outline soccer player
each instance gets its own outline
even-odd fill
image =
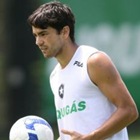
[[[126,127],[133,122],[138,118],[138,114],[137,109],[135,103],[116,68],[111,60],[108,55],[101,51],[93,47],[84,45],[80,45],[80,46],[76,43],[74,35],[75,19],[74,15],[71,10],[68,6],[59,2],[54,1],[54,2],[45,3],[38,8],[29,16],[28,21],[32,28],[33,35],[35,36],[36,44],[38,46],[45,58],[55,57],[57,59],[58,63],[52,72],[50,78],[50,83],[54,96],[58,126],[61,140],[128,140],[127,128]]]

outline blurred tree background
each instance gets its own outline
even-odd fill
[[[40,88],[43,66],[43,61],[39,55],[38,50],[35,46],[31,31],[27,22],[28,15],[39,5],[39,1],[29,0],[22,0],[24,1],[16,0],[1,0],[0,3],[0,45],[0,102],[0,140],[4,140],[4,138],[8,140],[9,130],[11,126],[15,121],[21,117],[32,114],[39,114],[39,110],[41,107],[41,86]]]
[[[32,35],[31,29],[28,24],[27,21],[28,16],[41,4],[47,2],[47,0],[1,0],[0,3],[0,121],[0,140],[8,140],[8,137],[10,128],[15,121],[20,118],[27,115],[37,115],[44,118],[50,122],[54,129],[56,129],[56,122],[54,105],[53,100],[53,96],[50,90],[49,83],[49,75],[56,61],[52,60],[45,60],[39,50],[35,45],[34,38]],[[76,0],[59,0],[71,6],[76,16],[76,39],[79,44],[88,44],[96,47],[108,53],[113,60],[121,74],[137,105],[140,111],[140,63],[139,64],[140,58],[140,18],[138,13],[140,12],[139,4],[140,4],[139,0],[122,0],[114,1],[108,0],[104,1],[100,0],[90,0],[86,1]],[[139,134],[140,126],[140,119],[128,127],[128,129],[131,134],[135,133]]]

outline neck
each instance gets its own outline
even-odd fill
[[[78,47],[78,45],[76,44],[70,44],[72,45],[64,46],[61,52],[56,58],[57,60],[60,64],[62,69],[65,68],[72,58],[76,51]]]

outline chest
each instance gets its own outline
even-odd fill
[[[54,94],[55,102],[57,105],[58,106],[63,106],[68,104],[72,104],[72,103],[77,101],[77,102],[81,101],[86,98],[90,98],[91,94],[93,97],[93,84],[90,80],[89,76],[87,72],[87,67],[85,63],[82,63],[82,67],[80,63],[80,66],[74,65],[68,69],[64,71],[60,71],[56,73],[54,77],[52,79],[52,89]]]

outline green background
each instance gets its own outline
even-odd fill
[[[31,29],[27,22],[28,17],[39,5],[50,1],[48,0],[0,0],[0,5],[0,75],[0,139],[4,140],[8,140],[9,131],[14,122],[18,119],[27,115],[37,115],[46,119],[52,126],[55,131],[55,135],[57,138],[57,127],[53,97],[49,83],[49,76],[56,63],[54,59],[45,60],[40,51],[36,46],[34,37],[32,35]],[[111,58],[116,66],[136,103],[140,112],[140,54],[139,56],[140,48],[140,7],[139,9],[140,1],[138,0],[59,0],[62,2],[70,6],[74,13],[76,18],[76,23],[75,36],[78,44],[85,44],[93,46],[107,53]],[[139,119],[128,127],[129,134],[134,135],[140,135],[140,119]],[[140,138],[136,137],[135,140],[139,140]]]
[[[139,95],[140,89],[140,59],[139,54],[137,50],[140,50],[140,44],[136,43],[140,38],[140,17],[138,13],[140,13],[140,7],[139,9],[140,1],[138,0],[116,0],[118,1],[110,0],[89,0],[85,1],[79,0],[62,0],[60,1],[70,6],[74,13],[76,18],[76,30],[75,35],[77,40],[79,44],[83,44],[82,43],[94,46],[99,49],[104,51],[111,57],[120,73],[123,79],[134,99],[139,109],[140,109],[140,93]],[[54,67],[50,64],[46,63],[46,67]],[[112,37],[107,33],[111,33]],[[107,38],[106,41],[104,41],[104,38]],[[48,87],[45,89],[47,90],[50,88]],[[127,41],[129,43],[123,43]],[[80,35],[82,32],[83,36]],[[43,3],[47,1],[42,1]],[[125,61],[124,63],[120,61]],[[48,74],[51,72],[49,70]],[[98,38],[95,36],[98,35]],[[107,42],[111,42],[110,44]],[[130,61],[132,61],[131,63],[130,65]],[[125,65],[125,67],[122,66]]]
[[[95,47],[101,50],[106,52],[111,58],[115,64],[131,94],[134,99],[139,110],[140,110],[140,63],[140,59],[139,55],[140,49],[140,42],[139,44],[140,36],[140,17],[138,13],[140,13],[140,7],[139,9],[140,1],[138,0],[116,0],[118,1],[112,0],[60,0],[64,3],[71,7],[75,15],[76,21],[76,30],[75,34],[78,44],[87,44]],[[140,125],[139,118],[134,124],[129,126],[129,132],[139,132],[140,128],[139,123]],[[46,62],[46,68],[50,67],[50,70],[47,70],[48,76],[54,66],[52,63],[55,62],[50,60]],[[44,111],[46,102],[44,99],[43,105]],[[54,96],[50,95],[51,101],[50,105],[53,101],[52,97]],[[52,104],[52,108],[49,108],[49,111],[54,109],[54,106]],[[44,88],[47,92],[49,89],[49,84],[48,87]],[[138,129],[134,129],[136,124]],[[42,1],[43,3],[47,1]],[[45,91],[44,94],[45,97]],[[52,112],[53,115],[53,110]]]

